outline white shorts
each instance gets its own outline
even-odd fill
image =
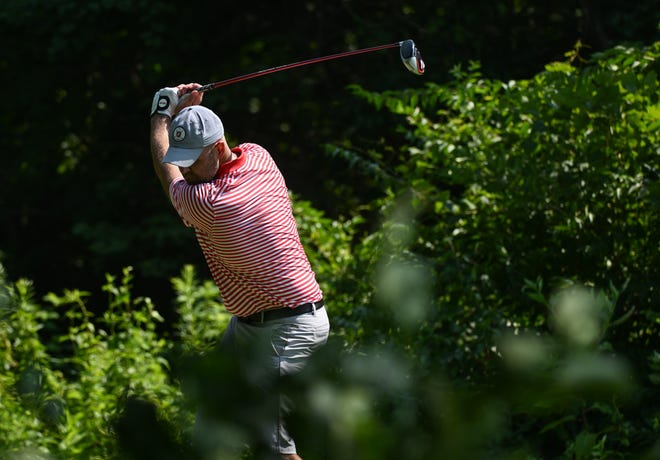
[[[324,307],[312,312],[255,324],[243,322],[234,316],[230,321],[220,344],[222,350],[238,358],[242,377],[251,385],[267,393],[271,393],[279,377],[296,374],[303,369],[308,359],[315,350],[327,342],[329,331],[329,322],[326,309]],[[281,454],[296,454],[296,444],[286,428],[285,418],[292,411],[290,400],[279,394],[269,394],[269,400],[273,403],[272,411],[265,411],[272,416],[270,421],[263,420],[265,428],[264,441],[270,445],[273,452]],[[198,414],[197,425],[201,421]]]

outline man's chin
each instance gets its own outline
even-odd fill
[[[196,177],[185,177],[184,175],[184,180],[190,185],[196,185],[205,182],[205,181],[200,178]]]
[[[206,178],[195,175],[197,174],[192,174],[188,172],[189,173],[182,176],[189,185],[194,185],[211,182],[215,179],[215,175],[210,175],[210,176]]]

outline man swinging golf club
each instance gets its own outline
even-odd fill
[[[200,84],[183,84],[173,88],[164,88],[155,93],[151,113],[151,153],[156,174],[176,210],[186,225],[193,228],[209,268],[227,309],[233,316],[221,341],[222,350],[235,354],[240,363],[250,367],[254,385],[266,392],[279,377],[296,373],[301,370],[312,352],[326,342],[329,332],[329,323],[321,291],[299,238],[285,181],[269,152],[259,145],[245,142],[231,149],[226,143],[223,124],[217,114],[200,105],[203,93],[196,91]],[[282,400],[274,411],[267,441],[275,454],[283,459],[299,460],[295,443],[282,420],[287,413],[287,402]],[[203,408],[199,408],[197,424],[204,423]],[[250,360],[242,353],[251,349]]]
[[[216,114],[201,105],[203,92],[263,75],[338,58],[398,47],[403,64],[412,74],[423,75],[425,67],[421,54],[411,39],[399,42],[297,62],[206,85],[186,84],[159,90],[154,96],[151,112],[151,154],[156,174],[183,222],[194,229],[209,268],[227,309],[233,316],[221,341],[221,348],[235,354],[253,377],[253,384],[267,392],[277,378],[299,372],[313,351],[325,343],[329,333],[329,323],[320,288],[301,244],[284,179],[268,151],[256,144],[246,142],[230,149],[225,140],[223,124]],[[284,418],[289,411],[286,399],[277,395],[266,441],[273,453],[283,459],[298,460],[295,443],[285,425]],[[197,424],[204,424],[203,408],[198,414]]]

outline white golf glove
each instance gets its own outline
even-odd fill
[[[174,87],[167,87],[161,89],[155,93],[152,104],[150,116],[152,116],[157,113],[172,118],[175,110],[179,102],[178,89]]]

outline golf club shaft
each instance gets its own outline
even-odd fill
[[[377,51],[401,46],[402,41],[390,44],[377,46],[356,50],[344,52],[322,57],[314,58],[259,71],[221,81],[204,85],[196,90],[200,92],[204,92],[235,83],[285,70],[325,61],[354,55]]]

